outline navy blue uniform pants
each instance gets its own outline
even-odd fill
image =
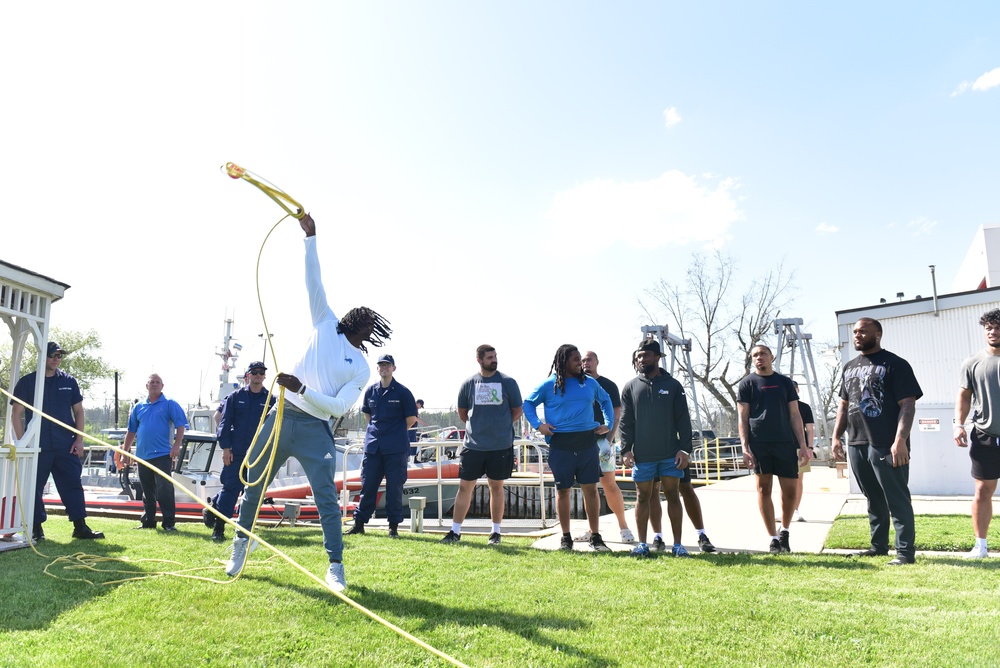
[[[224,488],[215,496],[215,504],[220,513],[231,519],[234,515],[235,508],[239,495],[246,489],[240,479],[239,471],[246,454],[238,454],[234,452],[232,464],[224,467],[220,475],[220,481]]]
[[[45,450],[39,451],[36,481],[36,493],[34,513],[34,524],[39,527],[47,518],[42,499],[42,493],[44,486],[51,475],[69,520],[74,521],[87,517],[83,488],[81,480],[82,470],[82,460],[67,450]]]
[[[365,453],[362,465],[362,486],[360,502],[354,514],[355,522],[367,523],[374,513],[377,503],[377,495],[380,484],[385,478],[385,504],[387,520],[391,524],[400,524],[403,519],[402,497],[404,484],[407,479],[407,471],[409,452],[405,451],[400,453],[384,454],[379,452]]]

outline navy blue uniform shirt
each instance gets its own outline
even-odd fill
[[[412,393],[404,386],[393,379],[387,388],[383,388],[380,380],[369,387],[365,393],[362,407],[362,411],[371,417],[365,436],[365,452],[379,452],[386,454],[408,453],[410,445],[407,433],[406,417],[417,417],[416,403]]]
[[[75,418],[72,411],[72,406],[83,401],[77,381],[70,375],[57,369],[55,375],[45,378],[42,411],[75,429]],[[39,447],[43,450],[69,450],[76,438],[75,434],[49,420],[43,420],[40,431]],[[36,378],[37,372],[32,372],[21,378],[15,387],[14,396],[29,404],[33,403]],[[31,421],[33,412],[25,408],[25,424]]]
[[[267,389],[262,388],[259,393],[253,393],[247,386],[229,395],[225,401],[222,420],[219,429],[219,441],[222,449],[232,449],[234,456],[244,456],[248,450],[260,420],[261,415],[273,405]]]

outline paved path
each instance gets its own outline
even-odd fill
[[[706,532],[715,546],[722,552],[767,552],[770,538],[758,512],[755,476],[745,476],[698,488],[698,495],[702,506]],[[794,552],[820,553],[833,523],[850,497],[847,478],[837,478],[835,468],[815,467],[804,479],[804,491],[800,509],[807,521],[791,523],[790,543]],[[611,514],[602,517],[600,523],[601,535],[614,551],[629,551],[634,545],[617,542],[620,536],[616,518]],[[697,552],[697,533],[685,514],[681,541],[690,551]],[[557,528],[556,533],[540,539],[532,545],[537,548],[554,550],[559,548],[561,536]],[[587,520],[572,520],[571,533],[575,536],[587,530]],[[776,513],[780,517],[780,499],[776,480],[773,497]],[[630,508],[626,513],[626,520],[632,530],[636,534],[634,512]],[[663,527],[670,544],[669,523],[666,517],[666,502],[662,502],[664,515]],[[585,543],[577,543],[576,548],[586,552],[590,549]],[[652,540],[651,531],[647,537]]]

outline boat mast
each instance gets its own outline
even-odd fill
[[[235,389],[229,380],[229,372],[236,367],[236,363],[240,352],[242,348],[241,344],[235,342],[231,334],[232,326],[234,321],[230,318],[225,320],[223,344],[222,350],[214,353],[222,358],[222,362],[221,373],[219,377],[220,385],[216,399],[220,401],[226,398]]]

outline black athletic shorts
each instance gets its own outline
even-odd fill
[[[969,453],[971,461],[971,471],[973,479],[982,480],[995,480],[1000,479],[1000,447],[997,436],[992,436],[973,427],[970,437],[970,444]]]
[[[486,451],[464,448],[460,455],[460,462],[459,477],[463,480],[477,480],[484,475],[491,480],[505,480],[511,476],[514,464],[514,458],[513,447],[502,450],[492,450]]]
[[[750,450],[754,457],[756,465],[755,474],[772,474],[780,477],[798,479],[798,450],[794,442],[759,442],[750,444]]]

